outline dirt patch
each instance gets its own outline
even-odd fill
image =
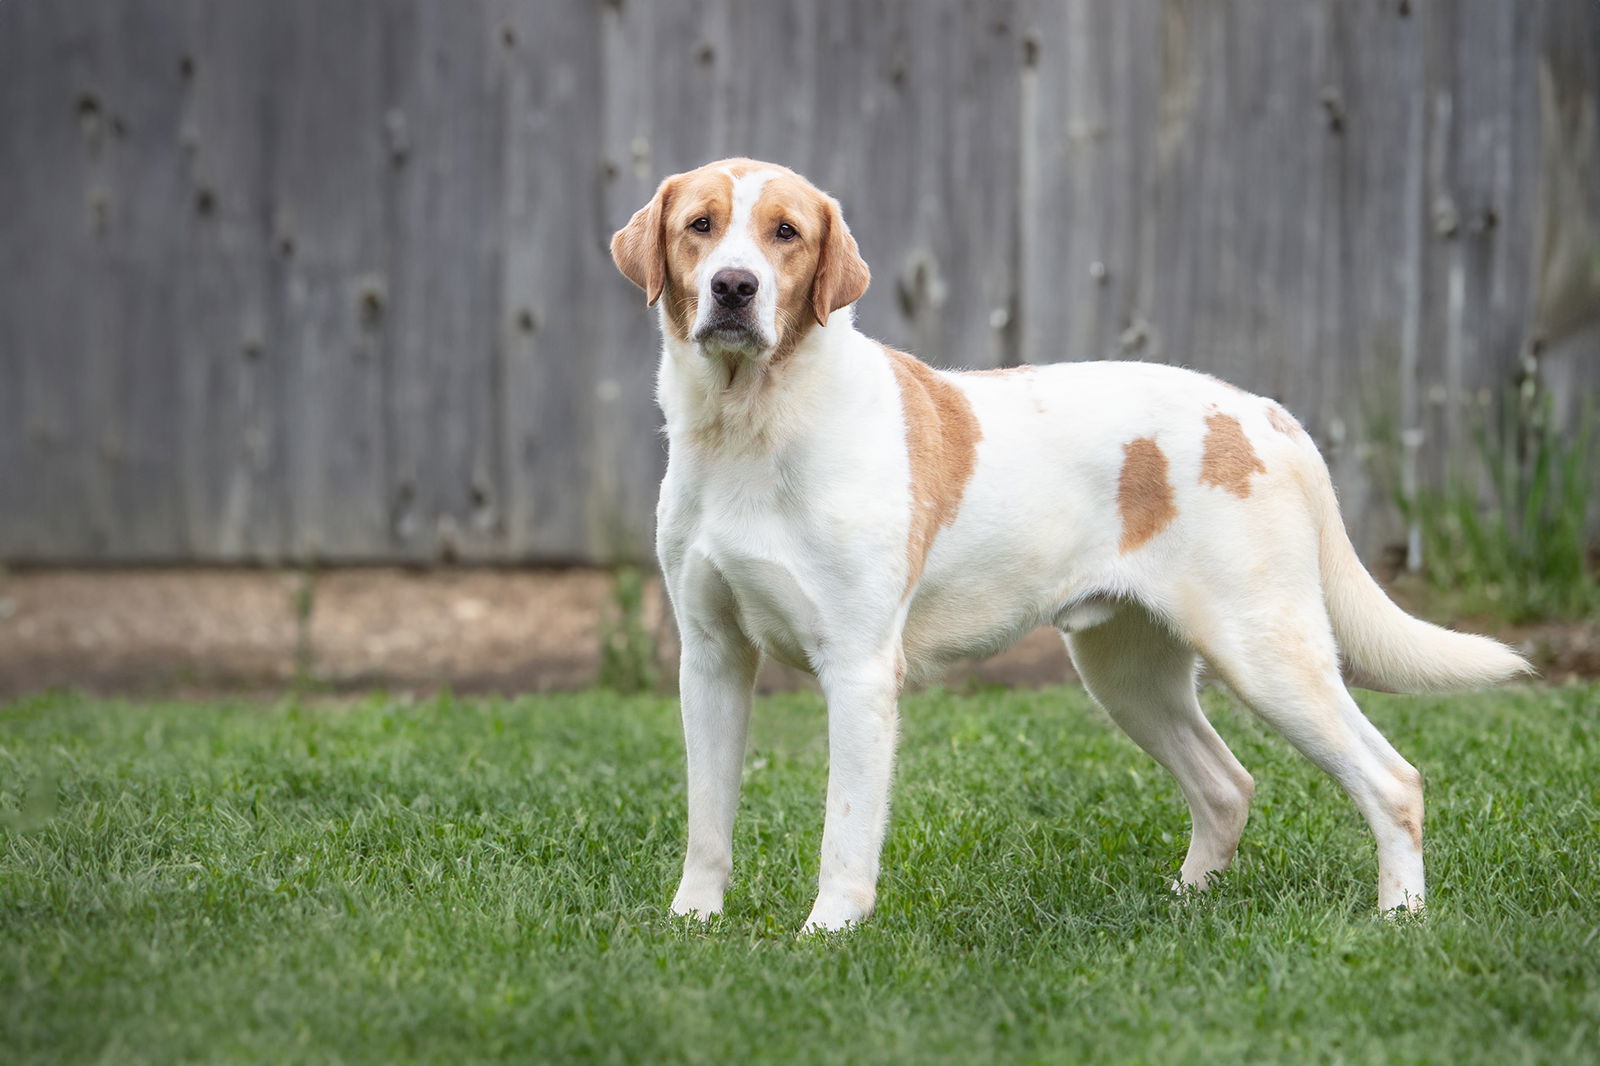
[[[460,691],[541,691],[584,687],[594,682],[597,673],[601,615],[611,601],[611,577],[603,571],[584,570],[533,572],[486,570],[407,571],[385,569],[330,572],[317,577],[309,625],[311,672],[317,680],[342,688],[382,686],[423,687],[449,686]],[[647,607],[657,629],[660,615]]]
[[[146,695],[273,691],[300,683],[340,691],[377,688],[515,693],[586,687],[598,679],[602,619],[613,607],[611,575],[597,570],[405,569],[377,568],[324,571],[314,575],[272,570],[58,570],[0,573],[0,698],[55,688]],[[945,676],[946,684],[995,683],[1030,687],[1058,683],[1073,676],[1062,642],[1053,631],[1041,628],[1003,655],[955,665]],[[1548,680],[1600,676],[1600,625],[1592,622],[1503,628],[1496,634],[1533,656]],[[674,677],[676,648],[659,585],[651,582],[644,600],[645,623],[658,645],[664,678]],[[806,674],[769,663],[759,683],[764,692],[813,685]]]
[[[147,693],[169,691],[184,685],[264,686],[288,684],[295,676],[297,574],[259,571],[117,572],[92,570],[0,574],[0,695],[14,695],[51,688],[77,687],[95,691]]]
[[[183,695],[276,690],[299,684],[341,691],[375,688],[513,693],[583,688],[598,680],[602,619],[613,607],[611,575],[594,569],[543,570],[357,568],[306,574],[289,570],[132,569],[47,570],[0,573],[0,698],[55,688],[71,688],[104,694]],[[952,669],[949,680],[1039,685],[1058,682],[1071,675],[1064,650],[1054,634],[1041,630],[1004,655]],[[644,600],[645,623],[659,647],[664,678],[675,675],[676,644],[658,582],[650,582]],[[770,663],[759,681],[763,692],[813,685],[807,674]]]

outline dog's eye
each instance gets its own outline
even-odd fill
[[[778,239],[785,241],[793,240],[798,234],[795,228],[787,222],[780,224],[776,232]]]
[[[701,217],[696,219],[690,224],[690,228],[698,232],[704,233],[709,232],[711,225],[709,218],[705,217]]]

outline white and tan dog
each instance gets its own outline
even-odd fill
[[[754,681],[763,653],[815,674],[827,699],[830,764],[818,893],[806,929],[840,929],[872,911],[888,810],[900,688],[956,658],[997,652],[1042,623],[1060,628],[1087,688],[1126,732],[1178,779],[1192,812],[1193,831],[1180,882],[1198,887],[1231,862],[1246,818],[1254,782],[1204,717],[1196,697],[1196,656],[1203,656],[1239,697],[1347,790],[1377,837],[1380,908],[1420,907],[1424,894],[1421,776],[1365,718],[1342,683],[1340,658],[1384,688],[1412,690],[1489,684],[1526,671],[1526,662],[1493,640],[1438,629],[1397,609],[1360,564],[1345,533],[1328,472],[1309,436],[1280,405],[1185,369],[1131,362],[1087,362],[968,373],[939,372],[856,331],[851,309],[870,277],[836,202],[785,167],[733,158],[668,178],[611,242],[616,265],[658,305],[664,343],[657,388],[671,447],[658,508],[658,553],[682,638],[681,696],[688,765],[688,849],[672,911],[706,917],[722,909]]]

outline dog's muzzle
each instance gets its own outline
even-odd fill
[[[745,350],[763,348],[766,342],[754,318],[752,303],[760,288],[759,278],[751,271],[730,268],[717,271],[711,280],[710,291],[712,304],[705,320],[692,339],[698,343],[711,344],[719,348]]]

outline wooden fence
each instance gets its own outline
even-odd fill
[[[785,161],[840,197],[876,278],[858,313],[865,330],[946,366],[1111,357],[1183,362],[1285,400],[1326,448],[1363,547],[1373,551],[1400,531],[1379,466],[1430,479],[1469,449],[1472,399],[1535,372],[1568,414],[1600,385],[1600,6],[1590,0],[927,0],[758,3],[735,0],[0,0],[0,561],[604,561],[647,555],[664,448],[653,403],[654,318],[609,262],[606,240],[665,174],[733,153]]]

